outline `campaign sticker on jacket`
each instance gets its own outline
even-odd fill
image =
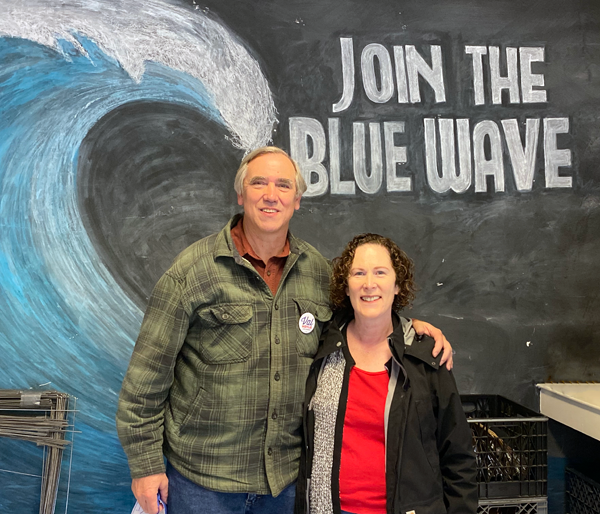
[[[315,324],[315,319],[314,315],[309,312],[305,312],[300,318],[299,323],[299,327],[302,333],[307,334],[311,333],[313,331]]]

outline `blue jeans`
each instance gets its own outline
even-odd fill
[[[277,497],[247,493],[227,493],[211,491],[196,484],[184,477],[167,462],[167,475],[169,480],[168,493],[168,514],[293,514],[294,508],[296,483],[292,484],[284,489]]]

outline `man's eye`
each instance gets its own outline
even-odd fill
[[[291,185],[286,183],[281,183],[280,182],[279,187],[283,189],[289,189],[287,190],[291,189]]]
[[[260,187],[266,186],[266,181],[262,180],[253,180],[251,183],[251,185],[256,187],[257,186],[262,186]]]

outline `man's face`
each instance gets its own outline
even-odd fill
[[[269,153],[258,156],[249,163],[246,176],[243,185],[243,194],[238,194],[238,204],[244,207],[244,227],[250,231],[268,233],[287,232],[290,220],[295,210],[299,209],[301,199],[296,197],[295,170],[290,160],[283,154]]]

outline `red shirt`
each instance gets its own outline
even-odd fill
[[[342,509],[358,514],[386,514],[385,447],[384,413],[388,389],[389,376],[387,371],[375,372],[364,371],[354,366],[350,373],[347,404],[344,422],[340,471],[340,497]]]
[[[240,255],[248,260],[267,284],[274,296],[276,294],[283,272],[287,258],[290,252],[289,239],[286,238],[285,244],[280,254],[271,258],[266,263],[255,253],[245,235],[243,228],[243,217],[231,230],[231,236],[234,244]]]

